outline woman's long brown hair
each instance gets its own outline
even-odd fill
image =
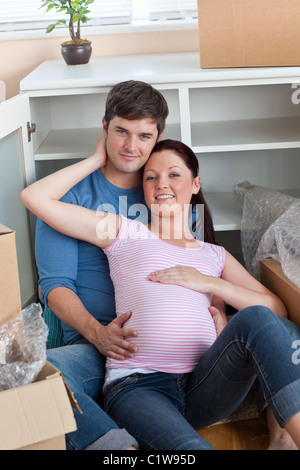
[[[198,160],[194,152],[188,146],[181,142],[175,140],[167,139],[157,142],[153,149],[151,153],[157,152],[161,152],[165,150],[169,150],[173,151],[183,160],[185,164],[190,170],[194,179],[197,177],[199,172],[199,165]],[[196,205],[203,204],[204,210],[204,218],[203,222],[204,226],[204,241],[209,243],[216,244],[214,227],[210,210],[204,197],[200,187],[199,193],[193,195],[191,201],[192,208],[193,212],[196,208]],[[192,228],[194,232],[196,229],[196,221],[194,221]]]

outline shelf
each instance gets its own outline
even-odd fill
[[[48,135],[36,151],[35,156],[36,161],[50,160],[79,159],[87,157],[93,152],[96,142],[102,135],[102,129],[98,128],[61,129],[54,129],[50,131]],[[164,138],[168,138],[180,140],[181,133],[179,124],[169,124],[166,128],[164,135]]]
[[[79,159],[84,158],[92,153],[94,149],[95,143],[102,133],[102,130],[98,128],[83,128],[79,129],[66,129],[52,130],[36,152],[35,157],[35,161]],[[242,210],[238,205],[235,200],[234,194],[230,192],[222,192],[218,193],[205,193],[205,197],[212,213],[214,226],[216,231],[225,231],[240,230],[241,226]],[[178,139],[180,134],[179,125],[174,124],[167,127],[164,137]],[[236,123],[230,122],[224,123],[214,123],[211,127],[213,127],[218,139],[221,140],[220,134],[216,130],[218,124],[222,124],[224,128],[236,127]],[[287,190],[282,192],[300,198],[300,190]],[[294,126],[294,133],[297,123],[300,127],[300,119],[292,119]],[[243,122],[243,127],[249,129],[245,122]],[[296,142],[295,146],[300,147],[300,142]],[[257,130],[258,132],[258,124],[255,120]],[[254,123],[250,121],[253,130]],[[242,138],[240,134],[235,138]],[[266,120],[263,120],[266,129]],[[283,120],[274,120],[282,123]],[[249,142],[246,149],[249,150]],[[198,147],[194,151],[200,151]],[[274,130],[274,126],[272,126],[272,131]],[[223,139],[223,147],[225,146]],[[220,151],[220,146],[217,150]],[[207,140],[207,133],[205,137]]]
[[[300,148],[300,118],[296,117],[290,118],[268,119],[260,119],[225,121],[206,122],[200,123],[192,123],[191,128],[193,150],[197,153],[205,153],[234,151],[276,149]]]
[[[281,192],[288,195],[293,197],[296,198],[300,199],[300,189],[288,189],[284,190],[279,192]]]
[[[96,141],[100,138],[101,134],[99,128],[94,128],[86,129],[80,128],[82,129],[60,129],[52,130],[37,150],[35,154],[35,161],[48,160],[75,159],[85,158],[93,153]]]
[[[231,121],[221,121],[205,123],[192,123],[192,146],[195,153],[207,153],[237,151],[248,151],[272,149],[300,148],[300,118],[284,118],[280,119],[266,119]],[[82,128],[78,129],[53,129],[36,151],[35,160],[69,159],[84,158],[91,153],[97,140],[101,135],[101,128]],[[180,140],[181,133],[179,124],[168,124],[163,137]]]
[[[147,54],[139,54],[127,56],[97,57],[92,57],[90,63],[77,67],[67,67],[62,59],[49,59],[42,63],[20,82],[20,91],[32,92],[31,96],[38,95],[46,90],[51,90],[52,93],[63,88],[66,94],[70,93],[74,88],[83,89],[107,86],[111,86],[116,83],[133,78],[154,84],[195,83],[199,86],[229,86],[242,84],[291,83],[299,81],[300,67],[263,67],[208,69],[201,69],[199,52],[177,52],[175,53]]]
[[[204,193],[204,196],[210,209],[212,214],[214,227],[216,232],[221,231],[233,231],[241,229],[242,209],[238,205],[236,201],[233,193]],[[286,189],[284,190],[280,190],[281,193],[300,199],[300,189]]]
[[[241,226],[242,210],[238,205],[236,201],[233,193],[204,193],[204,196],[209,207],[212,215],[215,231],[221,231],[240,230]]]

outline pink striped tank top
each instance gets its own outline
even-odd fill
[[[117,316],[130,310],[133,314],[125,327],[137,330],[137,337],[128,339],[137,345],[138,351],[133,358],[120,361],[107,358],[107,369],[126,368],[141,369],[174,373],[185,373],[193,370],[201,357],[209,348],[215,340],[216,334],[214,323],[208,309],[211,303],[211,295],[201,293],[175,285],[156,283],[148,280],[148,275],[154,271],[178,265],[191,266],[210,276],[220,277],[224,266],[225,258],[224,248],[199,241],[199,248],[188,249],[175,246],[157,237],[141,222],[122,217],[121,232],[111,245],[104,250],[108,258],[111,276],[115,290],[116,308]]]

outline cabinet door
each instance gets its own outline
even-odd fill
[[[30,123],[30,117],[29,100],[26,95],[21,95],[0,104],[0,217],[0,222],[3,224],[16,231],[16,239],[20,280],[21,298],[23,307],[35,299],[37,291],[37,285],[33,257],[33,250],[29,216],[28,212],[23,205],[20,199],[20,191],[24,188],[26,184],[34,180],[34,165],[32,143],[28,142],[27,133],[27,123]]]

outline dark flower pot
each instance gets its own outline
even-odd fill
[[[65,43],[61,44],[61,52],[64,59],[67,65],[74,65],[87,64],[90,59],[92,51],[91,42],[83,42],[81,43]]]

